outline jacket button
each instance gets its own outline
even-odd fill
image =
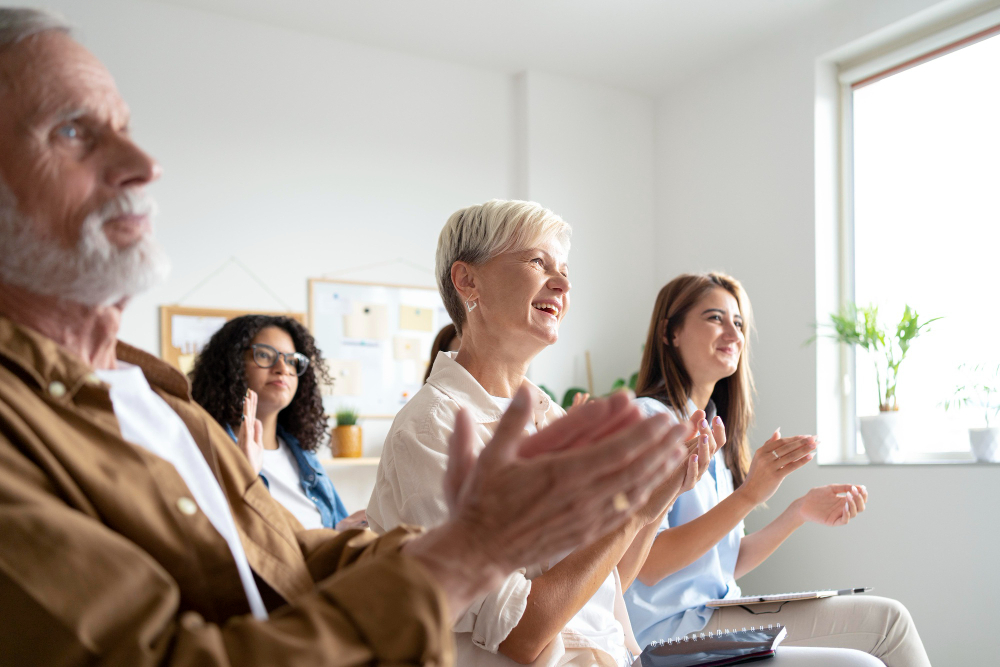
[[[187,497],[182,497],[178,499],[176,504],[179,511],[183,514],[189,516],[194,515],[198,510],[197,504],[191,499]]]
[[[315,481],[315,475],[310,474],[307,478],[307,481],[310,482],[310,483]]]
[[[66,394],[67,390],[65,385],[61,382],[57,381],[54,381],[49,384],[48,390],[51,396],[55,398],[60,398]]]

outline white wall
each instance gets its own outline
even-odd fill
[[[643,306],[657,293],[653,278],[654,255],[650,240],[653,234],[653,102],[647,98],[603,86],[530,71],[522,81],[527,113],[525,170],[522,180],[528,198],[543,202],[573,224],[573,244],[570,257],[571,307],[561,331],[559,344],[542,353],[532,366],[532,378],[549,385],[560,396],[569,386],[587,387],[585,351],[591,352],[595,392],[606,394],[617,377],[628,378],[638,367],[649,314]]]
[[[785,435],[816,431],[815,347],[803,347],[815,320],[814,187],[814,67],[819,56],[932,5],[928,0],[860,0],[833,5],[821,16],[666,91],[657,104],[657,279],[661,283],[683,271],[726,270],[741,279],[749,292],[757,319],[753,364],[759,395],[754,442],[760,444],[779,425]],[[749,529],[760,527],[811,486],[836,482],[865,483],[871,494],[870,510],[845,529],[803,528],[761,567],[740,582],[747,592],[780,592],[828,587],[874,586],[875,593],[903,600],[916,620],[934,665],[988,664],[996,605],[988,597],[1000,584],[996,563],[1000,544],[994,513],[1000,499],[1000,467],[949,466],[863,467],[820,467],[813,465],[792,476],[765,509],[750,516]]]

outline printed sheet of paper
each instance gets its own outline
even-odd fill
[[[171,345],[183,353],[192,354],[198,352],[206,345],[208,341],[226,322],[226,317],[208,317],[185,315],[171,315]]]
[[[400,361],[411,360],[417,362],[423,361],[421,351],[420,341],[419,338],[396,335],[394,338],[394,359]]]
[[[388,338],[388,313],[386,304],[367,303],[355,301],[351,305],[351,313],[343,316],[344,322],[344,336],[347,338],[384,340]]]
[[[323,314],[340,315],[349,315],[352,311],[352,304],[351,299],[344,296],[339,293],[336,292],[324,295],[318,300],[317,305],[318,311]]]
[[[434,310],[431,308],[402,305],[400,307],[400,329],[429,332],[433,332]]]
[[[324,395],[343,396],[361,396],[363,387],[362,378],[362,361],[353,359],[331,359],[327,362],[333,382],[332,388],[325,384],[320,390]]]

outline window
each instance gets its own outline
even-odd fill
[[[982,410],[945,410],[944,404],[970,375],[959,366],[1000,365],[1000,84],[1000,20],[994,16],[961,26],[909,48],[841,72],[843,206],[841,210],[841,301],[877,305],[882,325],[898,323],[905,303],[917,310],[922,319],[942,317],[914,342],[900,370],[897,400],[902,412],[900,441],[907,459],[969,456],[968,427],[983,426]],[[848,358],[841,402],[844,420],[844,452],[849,459],[859,454],[861,444],[854,431],[855,417],[876,414],[880,404],[873,361],[862,350]]]

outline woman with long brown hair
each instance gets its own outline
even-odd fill
[[[636,583],[624,594],[634,630],[641,644],[691,633],[757,625],[764,621],[786,625],[789,635],[784,645],[857,649],[873,655],[888,665],[930,665],[906,608],[896,601],[864,595],[785,603],[781,608],[726,607],[714,610],[705,605],[711,599],[741,597],[736,580],[762,563],[796,530],[808,521],[828,526],[843,526],[865,509],[868,496],[864,486],[836,484],[815,488],[793,502],[769,526],[745,536],[743,518],[773,495],[785,477],[812,460],[817,442],[814,436],[781,437],[779,430],[752,454],[747,431],[753,420],[753,380],[750,368],[748,335],[752,325],[752,310],[746,293],[737,279],[718,273],[678,276],[660,291],[654,308],[636,387],[636,403],[647,415],[667,411],[679,420],[694,419],[700,433],[711,438],[706,474],[686,485],[664,517]],[[754,612],[768,613],[757,619]]]

